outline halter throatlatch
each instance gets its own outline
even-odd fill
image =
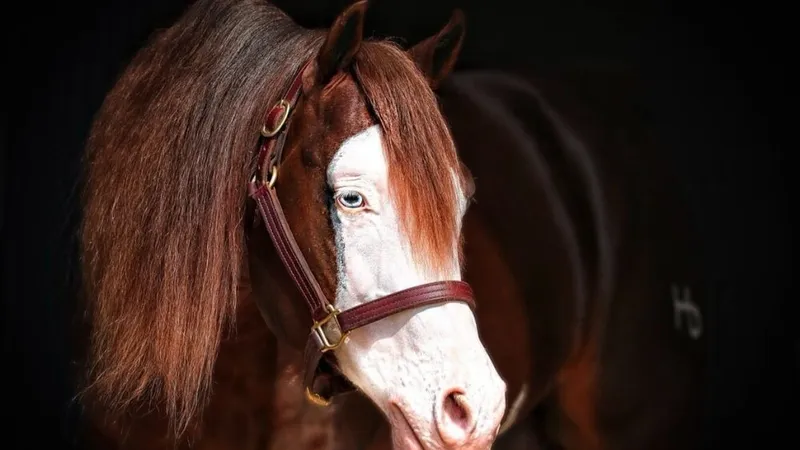
[[[285,94],[268,112],[261,133],[262,137],[255,172],[250,182],[250,194],[256,203],[262,220],[283,263],[309,308],[313,322],[304,355],[305,364],[304,383],[307,398],[315,404],[328,405],[334,395],[350,391],[354,388],[338,370],[332,351],[345,344],[348,334],[353,330],[403,311],[419,307],[455,301],[464,302],[474,309],[475,304],[471,287],[463,281],[441,281],[420,285],[379,298],[341,312],[325,296],[300,249],[288,225],[275,188],[292,112],[302,94],[302,81],[305,70],[309,65],[308,61],[298,72]],[[333,371],[323,377],[326,370]]]

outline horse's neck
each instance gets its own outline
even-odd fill
[[[467,223],[465,227],[466,241],[477,254],[467,264],[470,280],[479,290],[483,284],[496,287],[496,276],[474,264],[494,254],[501,258],[509,276],[504,285],[509,304],[515,303],[513,291],[517,292],[524,307],[520,315],[527,316],[529,335],[525,340],[533,359],[529,366],[535,368],[526,377],[518,363],[503,375],[527,378],[527,404],[536,403],[549,392],[558,373],[583,348],[590,322],[591,309],[596,306],[598,230],[596,226],[596,207],[591,202],[591,191],[597,187],[587,184],[586,168],[578,164],[584,163],[592,168],[592,155],[579,155],[575,148],[565,149],[563,139],[556,135],[549,106],[526,79],[484,73],[456,75],[443,91],[443,104],[462,158],[477,180],[476,202],[471,208],[472,222],[481,223],[484,231]],[[476,246],[482,232],[497,251],[479,250]],[[505,338],[488,330],[484,335],[490,344]],[[524,356],[507,355],[510,360],[524,361]]]
[[[443,93],[443,104],[462,158],[475,176],[477,185],[476,203],[471,209],[483,218],[488,229],[495,235],[521,290],[531,301],[532,326],[538,330],[549,330],[551,346],[547,352],[553,354],[555,367],[572,348],[572,335],[585,313],[590,293],[590,267],[584,254],[587,244],[584,240],[595,235],[589,227],[591,212],[583,210],[585,195],[565,180],[583,181],[554,138],[547,111],[543,108],[531,83],[523,79],[503,74],[475,72],[455,75]],[[560,302],[550,302],[552,298],[565,299]]]

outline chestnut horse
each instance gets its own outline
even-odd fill
[[[362,40],[364,1],[347,8],[328,30],[303,30],[277,9],[259,0],[200,1],[138,54],[107,97],[90,134],[82,239],[91,339],[85,400],[94,421],[96,447],[167,448],[178,442],[198,448],[402,448],[489,448],[499,431],[511,430],[502,446],[515,447],[514,437],[536,429],[541,441],[569,448],[685,448],[692,443],[692,402],[698,398],[696,367],[687,338],[673,328],[673,317],[686,317],[663,290],[664,276],[684,262],[676,251],[664,270],[646,231],[631,220],[627,196],[640,185],[624,185],[611,164],[598,168],[598,155],[586,149],[537,92],[520,80],[493,75],[457,75],[448,79],[463,41],[464,27],[459,13],[439,33],[404,52],[391,43]],[[390,311],[380,319],[354,329],[312,368],[304,361],[310,325],[321,318],[303,302],[309,285],[297,282],[297,271],[275,215],[281,213],[320,293],[345,314],[418,286],[461,280],[469,281],[479,305],[472,315],[469,298],[440,296],[424,306]],[[269,108],[288,95],[294,80],[298,89],[291,107]],[[317,389],[335,397],[330,408],[315,405]],[[472,205],[472,171],[480,187]],[[278,153],[279,165],[260,158]],[[444,116],[432,90],[440,93]]]
[[[239,302],[242,273],[249,272],[251,296],[277,340],[303,351],[303,385],[307,398],[319,404],[356,389],[368,397],[392,423],[392,440],[398,446],[488,448],[497,435],[505,409],[505,386],[478,335],[471,288],[462,281],[461,221],[469,203],[472,188],[429,83],[449,72],[461,42],[460,33],[440,35],[407,53],[391,43],[362,40],[365,0],[349,6],[327,31],[302,29],[276,8],[258,0],[196,2],[178,22],[138,54],[107,97],[95,121],[88,144],[88,166],[82,239],[85,281],[91,317],[90,377],[86,394],[109,407],[109,415],[153,406],[164,412],[177,434],[187,431],[212,389],[212,375],[222,336],[231,325]]]

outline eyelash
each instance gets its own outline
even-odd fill
[[[345,190],[335,195],[333,200],[337,204],[342,208],[348,210],[359,210],[364,208],[367,204],[366,200],[363,194],[359,192],[352,190]],[[356,202],[345,202],[343,199],[348,196],[352,197],[356,197]],[[357,203],[357,205],[353,206],[354,203]]]

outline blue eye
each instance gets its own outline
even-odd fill
[[[344,208],[351,209],[357,209],[363,207],[365,203],[364,198],[360,193],[353,191],[346,191],[336,196],[336,200],[338,204]]]

